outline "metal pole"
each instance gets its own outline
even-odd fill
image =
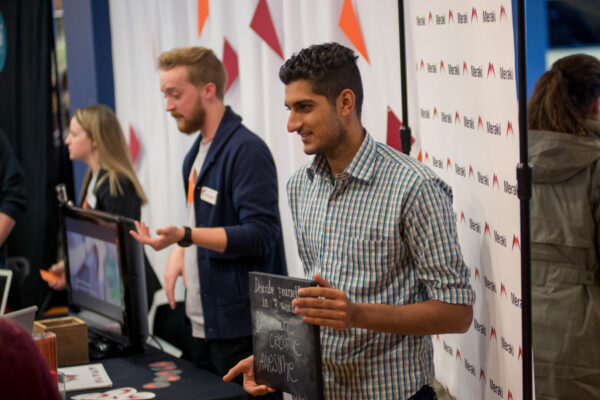
[[[411,140],[411,130],[409,125],[407,88],[406,75],[407,75],[406,68],[406,50],[404,14],[404,0],[398,0],[399,35],[400,43],[400,62],[401,84],[402,108],[402,124],[399,131],[401,142],[402,152],[406,154],[410,154]]]
[[[520,200],[521,234],[521,270],[522,280],[521,284],[522,306],[522,329],[523,363],[522,371],[523,387],[523,399],[533,399],[532,384],[532,367],[533,355],[532,351],[531,300],[531,249],[530,220],[530,204],[532,181],[532,168],[529,162],[528,150],[526,64],[525,11],[524,0],[517,0],[517,4],[518,90],[519,104],[520,162],[517,167],[518,195]]]

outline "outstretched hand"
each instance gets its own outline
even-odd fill
[[[149,245],[157,251],[161,250],[182,239],[184,234],[183,229],[175,226],[169,226],[162,228],[156,230],[157,237],[152,238],[148,226],[142,222],[135,221],[136,231],[130,229],[129,233],[137,240],[141,243]]]
[[[254,372],[254,356],[251,356],[241,361],[228,371],[228,372],[223,378],[224,381],[230,381],[241,373],[243,373],[243,386],[244,390],[253,396],[259,396],[274,392],[277,390],[266,385],[260,385],[256,383]]]
[[[303,321],[316,325],[329,327],[339,330],[343,330],[352,327],[355,321],[357,311],[355,306],[344,292],[340,290],[332,288],[331,285],[317,274],[312,277],[319,286],[303,288],[299,289],[298,293],[301,297],[294,299],[292,303],[295,307],[295,313],[303,316]]]

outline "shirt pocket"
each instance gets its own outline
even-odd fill
[[[380,297],[392,283],[395,275],[394,270],[395,262],[390,241],[386,238],[373,239],[349,237],[342,241],[341,245],[340,276],[340,284],[350,296],[363,301],[374,301]]]

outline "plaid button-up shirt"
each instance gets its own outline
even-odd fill
[[[435,300],[456,304],[473,304],[474,294],[469,283],[469,271],[463,260],[457,236],[451,188],[424,165],[374,140],[368,134],[346,170],[333,178],[324,156],[317,155],[289,179],[287,190],[298,243],[298,251],[303,263],[306,277],[310,279],[317,272],[334,287],[344,291],[353,302],[399,305]],[[322,327],[321,334],[325,395],[327,399],[407,399],[423,386],[434,381],[431,336],[409,336],[358,329],[335,330]]]

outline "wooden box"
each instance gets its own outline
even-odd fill
[[[57,349],[57,358],[59,367],[79,364],[89,363],[88,339],[87,326],[85,322],[75,317],[69,316],[68,317],[56,318],[37,321],[34,321],[33,334],[52,331],[56,335]]]

